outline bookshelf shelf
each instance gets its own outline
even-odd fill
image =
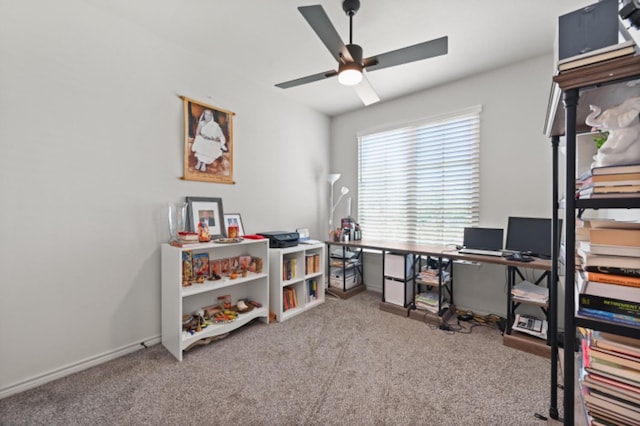
[[[324,285],[325,247],[323,243],[318,244],[303,244],[293,247],[279,249],[273,248],[269,250],[269,304],[271,312],[275,315],[277,321],[282,322],[324,303]]]
[[[560,135],[566,138],[566,150],[565,166],[567,178],[564,187],[564,194],[576,194],[576,163],[578,134],[591,131],[584,118],[590,113],[590,105],[596,105],[604,110],[620,104],[630,97],[640,96],[640,85],[625,84],[640,77],[640,54],[610,60],[573,69],[554,76],[545,125],[545,134],[551,138],[553,153],[553,203],[556,207],[553,211],[554,222],[558,217],[558,148]],[[577,331],[582,329],[640,339],[640,328],[611,321],[590,318],[577,314],[578,301],[574,295],[576,263],[574,254],[576,247],[576,223],[586,209],[640,209],[640,198],[575,199],[572,195],[565,198],[563,205],[565,220],[565,250],[567,254],[563,268],[565,279],[563,375],[564,387],[563,403],[565,424],[576,424],[584,414],[585,407],[582,395],[585,391],[577,377],[582,377],[582,366],[574,362],[574,353],[584,345],[576,342]],[[552,381],[552,402],[550,413],[552,418],[558,418],[554,404],[554,385]],[[559,266],[557,251],[552,258],[553,271]],[[552,379],[556,376],[557,363],[552,362]],[[556,315],[556,307],[553,305],[551,317]],[[552,344],[552,353],[557,352],[557,346]],[[550,327],[549,332],[555,334],[555,328]],[[591,344],[581,334],[582,341]]]

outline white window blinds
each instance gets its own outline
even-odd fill
[[[421,244],[462,244],[463,227],[479,225],[479,158],[480,118],[481,106],[463,111],[374,133],[362,134],[358,137],[359,153],[358,218],[362,231],[363,238],[375,240],[406,241]]]

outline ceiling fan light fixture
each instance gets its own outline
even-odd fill
[[[340,66],[338,77],[339,82],[344,85],[348,86],[352,86],[356,85],[361,82],[363,78],[362,69],[361,67],[354,63],[350,64],[345,64]]]

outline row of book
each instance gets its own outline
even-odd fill
[[[439,301],[438,291],[429,290],[431,291],[421,292],[416,295],[414,301],[416,309],[433,313],[438,313]]]
[[[584,317],[640,328],[640,222],[620,221],[605,219],[587,219],[579,221],[576,235],[576,247],[580,269],[576,271],[576,282],[578,314]],[[583,330],[581,387],[584,403],[592,424],[640,424],[637,420],[640,416],[640,340],[592,330]]]
[[[317,279],[313,278],[315,279],[309,279],[306,281],[307,289],[307,302],[313,302],[317,300],[318,300],[318,289],[319,291]]]
[[[282,280],[285,281],[293,279],[296,277],[296,269],[297,259],[294,257],[290,258],[284,258],[283,261],[282,276]]]
[[[627,165],[621,165],[597,167],[592,168],[580,176],[576,182],[576,197],[580,199],[635,198],[640,197],[640,164],[629,164]]]
[[[582,351],[582,365],[580,381],[582,395],[591,424],[608,425],[640,425],[640,340],[608,333],[587,330],[583,330]]]
[[[283,287],[283,311],[285,311],[298,307],[298,302],[295,288],[293,286]]]
[[[322,267],[321,263],[320,254],[307,254],[305,257],[305,274],[319,273]]]

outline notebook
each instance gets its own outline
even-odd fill
[[[488,255],[493,256],[502,256],[503,240],[503,229],[499,228],[490,228],[468,227],[464,229],[463,244],[463,248],[459,250],[459,253],[470,254]]]

